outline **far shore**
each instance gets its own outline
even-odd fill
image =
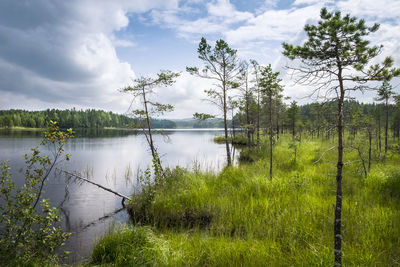
[[[221,128],[152,128],[153,131],[222,131],[225,129]],[[13,130],[22,131],[45,131],[46,129],[47,128],[26,127],[16,126],[12,126],[14,127],[0,127],[0,130],[10,130],[15,131]],[[72,130],[77,130],[98,129],[103,130],[101,129],[108,130],[117,130],[134,131],[138,131],[142,129],[140,128],[114,127],[105,127],[101,128],[77,128]],[[234,130],[239,130],[238,128]]]

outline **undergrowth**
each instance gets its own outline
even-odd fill
[[[166,181],[156,189],[154,197],[150,203],[143,204],[139,193],[130,205],[130,212],[136,216],[135,224],[116,229],[98,241],[93,253],[93,264],[123,266],[333,266],[333,227],[335,195],[335,149],[329,150],[321,159],[321,154],[334,145],[328,141],[303,139],[297,148],[296,159],[290,144],[290,136],[282,136],[274,149],[274,176],[272,180],[268,178],[268,146],[253,152],[253,163],[226,168],[217,174],[209,172],[192,172],[179,168],[171,171]],[[374,161],[371,170],[365,179],[356,152],[349,150],[345,154],[345,166],[343,176],[343,265],[348,266],[395,266],[400,264],[400,156],[397,152],[389,153],[384,161]]]

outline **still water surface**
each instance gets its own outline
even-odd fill
[[[151,165],[151,156],[145,138],[140,132],[111,130],[77,132],[75,137],[65,147],[65,152],[72,155],[70,162],[63,162],[57,167],[72,171],[77,171],[90,176],[92,180],[123,194],[129,195],[138,190],[137,183],[137,174],[139,169],[144,169]],[[69,263],[78,262],[85,258],[89,257],[94,241],[107,232],[111,225],[128,221],[128,216],[125,210],[121,210],[121,199],[90,184],[74,184],[68,183],[69,198],[61,205],[62,225],[65,230],[71,232],[71,238],[67,241],[65,249],[71,251]],[[222,130],[203,130],[167,130],[168,137],[159,133],[154,135],[154,140],[162,159],[163,165],[173,167],[177,165],[189,168],[199,164],[202,169],[217,171],[224,165],[225,155],[225,146],[216,144],[212,140],[215,135],[222,135]],[[0,160],[9,160],[14,181],[20,185],[23,181],[23,174],[17,171],[24,166],[23,154],[30,152],[30,148],[38,146],[41,139],[41,132],[17,131],[0,131]],[[59,175],[49,180],[45,189],[45,197],[49,199],[53,206],[60,206],[66,195],[66,184],[64,176]]]

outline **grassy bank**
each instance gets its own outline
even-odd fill
[[[228,140],[230,144],[233,144],[239,146],[246,146],[248,143],[247,137],[243,134],[242,133],[238,133],[234,136],[236,137],[228,136]],[[214,142],[218,144],[225,144],[225,136],[215,136],[213,139]]]
[[[263,147],[252,153],[256,161],[250,164],[227,168],[218,174],[188,171],[181,169],[173,170],[167,181],[156,190],[154,201],[138,194],[130,205],[130,211],[137,223],[112,230],[96,244],[91,264],[125,266],[146,265],[161,266],[333,266],[333,224],[335,196],[335,163],[335,149],[325,153],[323,159],[315,163],[326,149],[332,147],[332,143],[319,140],[304,140],[298,148],[296,161],[289,145],[290,137],[280,138],[275,150],[274,179],[267,178],[268,171],[267,148]],[[385,161],[375,159],[368,177],[364,178],[357,151],[347,150],[345,162],[354,162],[345,166],[343,185],[344,190],[343,209],[343,265],[348,266],[395,266],[400,264],[400,155],[392,153],[387,156]]]
[[[18,126],[15,126],[11,127],[0,127],[0,130],[9,130],[26,131],[40,131],[42,132],[46,130],[46,128],[40,128],[26,127]]]

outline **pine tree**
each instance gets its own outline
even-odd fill
[[[343,105],[346,93],[353,91],[367,89],[366,82],[372,80],[389,80],[394,76],[400,75],[400,69],[392,68],[393,60],[388,56],[383,63],[370,66],[369,62],[379,54],[381,47],[375,46],[370,47],[369,42],[365,37],[378,30],[379,25],[375,24],[371,27],[367,27],[364,20],[348,15],[342,16],[341,12],[330,13],[324,7],[320,14],[321,19],[317,25],[306,25],[304,29],[308,38],[302,46],[294,46],[283,42],[283,54],[292,60],[296,59],[300,60],[300,66],[291,68],[299,74],[297,82],[315,86],[313,94],[328,96],[332,95],[338,101],[337,113],[338,153],[336,183],[336,197],[334,231],[334,244],[335,266],[342,266],[342,222],[341,218],[342,204],[342,181],[343,159]]]
[[[385,107],[385,155],[386,155],[388,148],[388,133],[389,113],[389,101],[394,95],[394,91],[393,93],[392,87],[389,82],[385,80],[382,85],[378,90],[378,97],[376,100],[380,101],[384,101]]]
[[[218,40],[213,48],[209,45],[204,37],[200,41],[198,48],[198,56],[206,66],[201,71],[196,67],[187,67],[186,70],[191,74],[199,77],[216,81],[216,88],[207,90],[205,91],[210,101],[218,107],[223,112],[224,127],[227,161],[227,165],[230,166],[232,162],[229,145],[228,134],[227,111],[228,113],[228,93],[230,89],[239,87],[239,85],[237,80],[240,73],[241,68],[236,54],[237,50],[230,48],[228,44],[222,39]]]
[[[284,88],[279,84],[282,80],[278,78],[280,72],[273,72],[271,65],[266,66],[261,69],[260,76],[260,80],[259,84],[262,92],[267,102],[268,111],[269,131],[270,155],[270,168],[269,173],[270,179],[272,179],[273,173],[273,140],[274,136],[273,125],[273,112],[274,108],[273,106],[276,99],[280,97],[280,94]]]

